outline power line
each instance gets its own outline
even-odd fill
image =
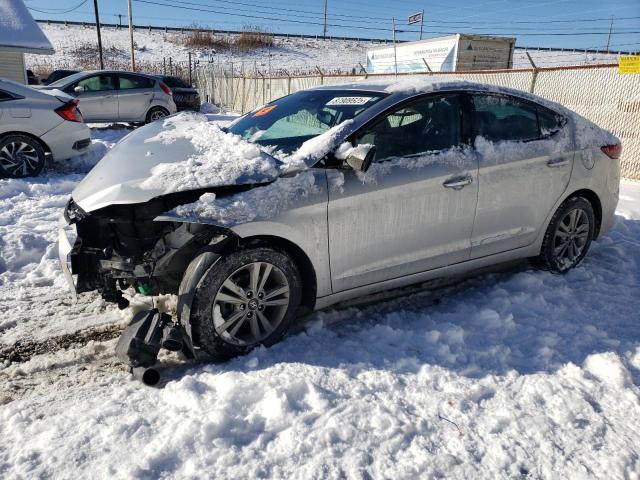
[[[43,10],[36,8],[27,6],[28,9],[34,11],[41,13],[58,15],[59,14],[64,14],[69,13],[79,8],[85,4],[88,0],[83,0],[82,2],[75,6],[63,11],[58,11],[58,10],[62,10],[64,9],[53,8],[49,10],[55,10],[57,11],[51,11]]]
[[[142,3],[179,9],[205,12],[238,17],[297,24],[324,26],[324,22],[314,22],[292,19],[286,19],[256,15],[245,13],[233,13],[226,11],[200,8],[186,5],[193,5],[195,2],[177,1],[171,4],[148,0],[133,0],[139,3]],[[573,36],[596,35],[608,35],[608,31],[589,31],[587,32],[540,32],[523,34],[515,33],[501,33],[501,35],[542,36]],[[378,27],[370,27],[348,24],[327,23],[327,26],[342,28],[348,28],[375,31],[388,31],[388,28]],[[431,30],[431,33],[444,34],[451,35],[459,32],[449,31],[440,31]],[[419,30],[409,29],[396,30],[400,33],[417,33]],[[626,31],[622,32],[615,32],[619,35],[628,34],[638,34],[640,31]],[[492,35],[492,33],[478,33],[484,35]]]

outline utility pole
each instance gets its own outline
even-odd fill
[[[133,31],[132,8],[132,0],[128,0],[128,12],[130,40],[131,63],[131,67],[132,71],[136,71],[135,63],[134,48]]]
[[[393,40],[394,60],[394,66],[395,74],[397,77],[398,71],[397,59],[396,44],[396,32],[395,21],[395,17],[392,18],[393,30]]]
[[[94,7],[96,24],[98,44],[100,69],[102,70],[104,69],[103,54],[101,38],[100,24],[98,6],[97,0],[94,0]]]
[[[121,17],[124,15],[120,14],[114,14],[114,16],[117,16],[119,20],[118,21],[118,28],[120,29],[122,25],[121,24]]]
[[[323,37],[326,38],[327,32],[327,6],[328,0],[324,0],[324,20]]]
[[[421,14],[421,18],[420,35],[420,40],[422,40],[423,33],[424,15],[424,9],[423,9]]]
[[[609,51],[610,41],[612,33],[614,17],[612,16],[611,15],[610,26],[610,27],[607,40],[606,48],[607,54]]]

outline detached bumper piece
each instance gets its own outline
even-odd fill
[[[173,322],[170,315],[160,312],[156,309],[138,312],[122,333],[116,347],[116,355],[121,361],[130,365],[133,376],[148,386],[156,386],[160,380],[160,373],[155,367],[160,347],[172,351],[179,351],[183,349],[183,332],[181,327]]]

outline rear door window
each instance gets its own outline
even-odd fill
[[[356,137],[356,144],[372,144],[376,146],[376,161],[381,161],[388,158],[414,155],[445,150],[461,144],[461,131],[460,104],[458,95],[444,95],[442,96],[432,96],[419,100],[392,112],[370,127],[366,129]]]
[[[473,123],[475,134],[481,136],[490,141],[525,141],[540,138],[536,109],[535,105],[523,102],[511,97],[496,95],[472,95],[473,111]]]
[[[0,102],[14,99],[14,97],[10,94],[1,90],[0,91]]]
[[[149,78],[136,75],[119,75],[119,86],[120,90],[139,89],[146,89],[153,88],[155,82]]]
[[[565,117],[545,107],[506,95],[490,94],[472,94],[471,98],[472,108],[471,113],[474,136],[481,136],[490,141],[496,142],[501,141],[528,141],[546,138],[561,130],[566,122]]]

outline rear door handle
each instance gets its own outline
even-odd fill
[[[548,161],[547,164],[548,167],[555,168],[567,166],[569,164],[569,160],[566,158],[556,158]]]
[[[455,190],[459,190],[468,185],[472,183],[472,177],[468,176],[463,177],[457,177],[446,181],[442,184],[446,188],[451,188]]]

